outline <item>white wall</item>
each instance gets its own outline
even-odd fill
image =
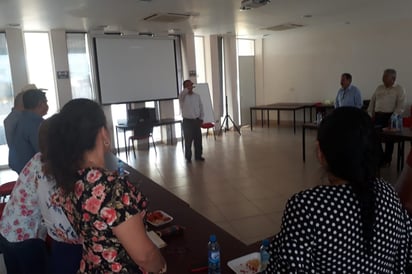
[[[398,22],[393,24],[368,26],[356,25],[343,25],[339,28],[314,31],[302,29],[286,31],[263,39],[263,49],[262,58],[257,58],[261,63],[256,66],[263,66],[263,88],[257,89],[257,105],[279,102],[293,101],[297,102],[334,100],[340,86],[339,82],[341,73],[348,72],[353,75],[353,84],[359,87],[362,93],[363,99],[369,99],[373,93],[377,85],[381,83],[382,72],[386,68],[395,68],[398,73],[398,83],[404,87],[409,95],[412,88],[412,44],[411,22]],[[412,101],[412,96],[408,95],[408,102]]]

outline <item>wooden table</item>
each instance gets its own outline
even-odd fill
[[[302,126],[302,154],[303,162],[305,162],[306,150],[306,140],[305,142],[306,129],[315,130],[319,129],[318,128],[318,125],[315,123],[304,123]]]
[[[263,115],[263,111],[265,111],[266,109],[267,115],[267,126],[269,127],[270,123],[269,114],[269,112],[274,110],[277,111],[277,123],[279,126],[280,122],[280,111],[292,111],[293,113],[293,123],[294,133],[296,133],[296,111],[299,110],[303,110],[304,116],[304,122],[306,122],[306,114],[305,110],[307,106],[307,103],[274,103],[276,104],[271,104],[267,105],[251,107],[250,112],[251,130],[253,130],[253,111],[261,111],[261,116],[262,128],[264,122]]]
[[[181,274],[190,273],[190,269],[195,265],[207,265],[207,245],[210,234],[215,234],[220,245],[221,249],[221,263],[222,273],[233,273],[227,266],[227,262],[233,259],[259,250],[259,243],[247,246],[243,243],[195,211],[186,203],[136,170],[125,164],[125,170],[130,172],[129,178],[131,182],[139,185],[142,193],[148,197],[149,201],[149,211],[160,209],[171,215],[174,219],[171,224],[181,225],[187,228],[182,235],[172,236],[165,240],[169,246],[161,249],[163,255],[167,261],[169,274]],[[106,158],[106,166],[110,169],[116,169],[118,159],[112,154],[108,154]],[[207,273],[207,271],[199,273]]]
[[[412,130],[409,128],[403,128],[402,131],[393,132],[389,131],[379,131],[379,137],[381,142],[385,142],[390,141],[398,144],[397,155],[397,172],[399,173],[402,171],[404,163],[404,150],[406,141],[412,141]],[[318,130],[318,125],[314,123],[306,123],[302,125],[302,158],[304,163],[305,161],[306,140],[305,142],[306,129],[314,130]]]
[[[402,170],[404,165],[404,154],[405,142],[408,141],[412,142],[412,132],[411,128],[404,128],[400,131],[395,132],[387,131],[381,131],[380,134],[381,142],[386,142],[388,141],[398,143],[397,164],[397,171],[399,174]]]
[[[173,130],[172,126],[176,124],[180,124],[181,126],[181,133],[182,149],[183,147],[183,135],[182,120],[178,120],[170,118],[166,118],[168,119],[162,119],[154,121],[154,127],[161,126],[169,126],[170,137],[170,139],[168,135],[167,139],[172,143],[173,136],[172,131]],[[119,131],[123,131],[124,143],[125,145],[126,157],[128,157],[127,145],[126,134],[127,131],[132,131],[134,128],[134,124],[118,124],[115,126],[116,132],[116,143],[117,153],[120,154],[119,139],[118,137]]]
[[[267,125],[269,129],[270,120],[269,117],[269,112],[274,110],[277,111],[277,124],[280,125],[280,111],[293,111],[293,121],[294,133],[296,133],[296,110],[303,110],[303,123],[306,123],[306,109],[309,109],[310,113],[309,117],[309,121],[312,122],[313,120],[313,109],[319,109],[317,108],[324,109],[326,111],[330,109],[334,109],[334,105],[330,104],[317,103],[307,102],[292,102],[288,103],[277,103],[271,104],[252,107],[250,108],[250,112],[251,130],[253,130],[253,112],[261,110],[261,120],[262,128],[264,124],[263,113],[265,110],[267,114]]]

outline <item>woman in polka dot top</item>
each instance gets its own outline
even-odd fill
[[[408,267],[412,260],[412,231],[410,219],[401,204],[397,195],[391,186],[383,180],[376,178],[380,157],[379,143],[370,118],[365,112],[356,108],[344,107],[336,110],[322,121],[318,131],[318,146],[317,153],[319,161],[326,172],[329,184],[320,186],[297,193],[288,200],[284,213],[280,233],[275,236],[270,246],[270,262],[266,272],[271,273],[408,273]]]

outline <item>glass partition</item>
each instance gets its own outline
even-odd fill
[[[0,33],[0,118],[1,122],[0,127],[0,169],[8,168],[8,147],[6,143],[3,121],[7,116],[10,112],[13,106],[14,102],[14,97],[12,83],[10,64],[8,51],[6,37],[5,33]]]

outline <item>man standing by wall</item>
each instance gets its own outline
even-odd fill
[[[43,120],[43,116],[47,114],[48,108],[47,99],[45,94],[42,90],[36,89],[32,89],[24,92],[23,97],[24,110],[21,114],[16,126],[14,138],[9,142],[10,152],[9,166],[18,173],[22,170],[26,163],[33,157],[35,153],[39,152],[38,143],[38,133],[39,127]]]
[[[390,118],[392,114],[400,115],[404,112],[405,108],[406,94],[404,89],[399,85],[395,83],[397,74],[394,69],[386,69],[382,77],[383,85],[379,85],[376,89],[372,97],[368,108],[368,112],[370,116],[374,119],[375,126],[383,128],[388,126]],[[394,146],[394,142],[385,142],[384,165],[390,165],[392,157]]]
[[[179,98],[183,119],[183,128],[185,144],[185,157],[187,162],[190,163],[192,156],[192,142],[194,142],[195,160],[200,161],[206,160],[202,157],[203,150],[202,145],[201,126],[203,122],[204,115],[203,106],[201,100],[200,95],[193,92],[194,85],[191,80],[185,80],[183,83],[183,91],[180,93]]]
[[[340,89],[339,89],[335,102],[335,108],[346,106],[350,106],[354,107],[361,108],[363,104],[360,91],[359,90],[356,86],[352,85],[351,86],[352,79],[352,75],[348,73],[344,73],[341,75],[341,79],[340,83],[342,88]]]

